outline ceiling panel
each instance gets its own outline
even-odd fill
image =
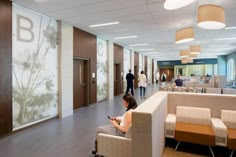
[[[219,41],[214,39],[225,38],[236,38],[236,30],[208,30],[202,29],[197,26],[197,11],[199,6],[207,4],[221,5],[225,10],[225,16],[226,25],[232,27],[236,27],[236,0],[197,0],[193,3],[180,9],[172,11],[166,10],[163,7],[165,0],[48,0],[42,3],[38,3],[33,0],[13,0],[13,2],[56,19],[66,21],[81,29],[96,35],[101,38],[112,41],[132,50],[139,52],[139,49],[146,48],[152,48],[156,50],[152,51],[142,52],[142,54],[161,60],[174,60],[179,59],[179,50],[187,49],[192,45],[201,45],[203,51],[197,58],[208,58],[215,57],[218,55],[228,54],[235,51],[236,40]],[[179,29],[191,26],[194,28],[195,40],[191,42],[183,44],[175,44],[175,32]],[[111,26],[90,28],[89,25],[110,22],[114,22],[119,20],[120,24]],[[138,35],[138,38],[121,40],[115,40],[114,38],[118,36],[127,36],[129,35]],[[128,46],[131,44],[137,44],[140,43],[148,43],[148,46],[132,47]],[[214,47],[214,45],[222,45],[222,43],[229,46],[221,47]],[[159,53],[157,54],[153,54],[154,51]]]

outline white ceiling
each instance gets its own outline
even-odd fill
[[[203,51],[197,58],[215,58],[219,55],[225,55],[236,51],[236,40],[219,41],[214,40],[220,38],[229,38],[236,37],[236,29],[232,30],[220,29],[222,30],[206,30],[202,29],[197,26],[197,7],[206,4],[214,4],[222,6],[225,10],[226,27],[236,27],[236,0],[195,0],[195,2],[181,9],[170,11],[164,9],[164,0],[11,0],[14,2],[25,7],[51,17],[57,20],[63,20],[72,24],[76,27],[96,35],[101,38],[106,40],[110,40],[127,48],[139,52],[156,59],[161,60],[179,60],[179,51],[187,48],[191,45],[201,45]],[[195,40],[185,44],[175,44],[175,33],[177,29],[194,26]],[[89,25],[111,22],[114,22],[119,20],[120,24],[116,25],[90,28]],[[140,36],[138,38],[118,40],[113,39],[116,37],[125,36],[129,36],[134,35]],[[142,44],[146,43],[150,44],[146,46],[130,47],[129,44]],[[154,50],[142,52],[138,49],[154,49]],[[222,46],[214,46],[216,45],[224,45]],[[40,3],[35,1],[41,1]]]

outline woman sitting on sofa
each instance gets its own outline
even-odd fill
[[[128,94],[123,96],[123,104],[126,109],[126,111],[122,117],[109,117],[108,115],[109,121],[112,123],[109,125],[105,125],[97,128],[97,134],[100,133],[112,135],[116,136],[120,136],[124,137],[128,129],[131,124],[132,120],[132,115],[131,113],[137,106],[136,100],[134,98],[131,94]],[[95,151],[92,151],[93,154],[96,154],[97,150],[97,141],[95,141]]]

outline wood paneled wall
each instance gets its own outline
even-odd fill
[[[8,0],[0,0],[0,135],[7,133],[12,131],[12,2]]]
[[[139,54],[136,52],[134,52],[134,66],[138,66],[139,68]]]
[[[123,47],[119,45],[115,44],[114,45],[114,62],[117,63],[121,63],[122,65],[121,69],[123,69]]]
[[[134,87],[135,89],[138,88],[138,84],[139,70],[139,53],[135,52],[134,53],[134,66],[138,69],[133,69],[137,71],[134,71],[135,80],[134,81]]]
[[[92,73],[95,73],[97,77],[97,75],[96,70],[97,72],[96,62],[97,64],[97,40],[96,36],[89,33],[81,30],[77,28],[74,28],[74,32],[73,34],[74,38],[73,43],[74,46],[73,51],[73,55],[74,57],[85,58],[89,58],[90,60],[90,91],[89,95],[90,95],[89,103],[96,103],[97,91],[97,85],[96,78],[92,78]]]
[[[124,52],[123,51],[123,47],[119,45],[115,44],[114,45],[114,63],[119,63],[120,64],[121,72],[123,72],[123,56]],[[124,81],[120,80],[121,82],[117,84],[120,84],[121,88],[121,92],[120,95],[122,93],[123,89],[123,82]],[[124,77],[123,79],[125,79]]]
[[[147,56],[144,56],[144,72],[147,76],[147,67],[148,69],[147,60]]]

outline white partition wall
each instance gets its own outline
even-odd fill
[[[131,51],[131,61],[130,59],[131,67],[130,68],[133,74],[134,74],[134,51]]]
[[[139,75],[141,71],[144,70],[144,56],[141,54],[139,54]]]
[[[69,116],[73,114],[73,26],[70,24],[63,21],[59,21],[59,40],[58,63],[58,74],[59,100],[58,104],[59,112],[59,117],[62,118]]]
[[[151,58],[147,58],[147,73],[148,77],[147,75],[148,80],[147,80],[150,85],[152,82],[152,59]]]
[[[110,41],[108,41],[108,81],[109,79],[108,84],[108,96],[109,100],[112,100],[114,97],[114,80],[113,82],[114,78],[114,43]]]

